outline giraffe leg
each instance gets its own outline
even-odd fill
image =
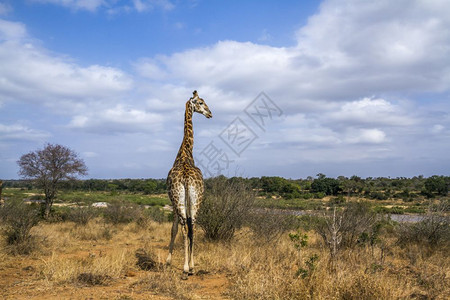
[[[190,224],[188,221],[189,229],[189,256],[190,254],[189,261],[189,275],[193,275],[194,273],[194,230],[195,224],[191,219]]]
[[[195,221],[199,205],[199,201],[201,201],[202,192],[203,190],[203,186],[194,180],[193,182],[192,179],[188,187],[189,202],[188,211],[188,219],[187,217],[189,244],[189,274],[192,275],[194,274],[194,243]]]
[[[174,215],[174,220],[172,225],[171,234],[171,238],[169,246],[169,253],[166,262],[167,265],[170,265],[171,263],[174,246],[175,239],[178,231],[178,224],[179,220],[177,215],[175,213]]]
[[[182,231],[184,240],[185,254],[185,258],[183,270],[183,274],[182,279],[186,280],[189,272],[189,245],[188,230],[188,226],[185,222],[183,225],[182,223]]]

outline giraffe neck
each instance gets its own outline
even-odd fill
[[[194,164],[193,153],[193,124],[192,122],[193,108],[189,100],[186,104],[185,116],[184,127],[184,135],[183,140],[181,145],[176,159],[175,164],[181,160],[186,160]]]

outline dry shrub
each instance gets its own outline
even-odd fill
[[[275,242],[280,239],[281,236],[287,232],[285,231],[296,229],[297,222],[295,217],[290,215],[284,214],[280,212],[272,210],[259,209],[257,210],[253,210],[246,222],[252,231],[254,236],[255,242],[262,243]]]
[[[79,207],[71,208],[68,213],[68,219],[78,225],[85,226],[91,220],[97,216],[98,216],[98,211],[94,208],[87,206],[81,206]]]
[[[159,207],[155,206],[152,206],[147,209],[142,209],[139,216],[136,220],[136,223],[138,227],[143,228],[148,228],[151,224],[152,222],[156,222],[160,224],[168,220],[168,219],[163,209]]]
[[[150,219],[156,222],[161,224],[162,223],[168,221],[168,219],[163,209],[159,207],[155,206],[150,206],[148,209],[144,210],[144,214],[148,216],[149,216]]]
[[[104,209],[103,214],[106,221],[113,224],[126,224],[136,220],[139,218],[141,214],[140,209],[122,201],[114,201],[109,204],[107,208]]]
[[[207,239],[212,240],[223,240],[228,241],[233,237],[235,232],[244,225],[244,223],[248,218],[255,199],[255,195],[250,185],[244,181],[234,178],[228,179],[222,175],[218,177],[212,178],[205,181],[205,198],[202,204],[197,217],[197,223],[203,230]]]
[[[325,215],[322,221],[316,223],[315,230],[321,237],[326,248],[328,248],[332,262],[336,259],[338,254],[344,249],[354,248],[362,239],[373,240],[376,238],[376,233],[375,226],[377,219],[375,213],[371,211],[367,203],[360,202],[360,203],[355,202],[353,203],[347,203],[343,209],[339,209],[334,206],[331,213]]]
[[[420,253],[423,255],[429,256],[435,251],[441,250],[447,253],[450,249],[450,216],[446,213],[449,211],[450,205],[448,201],[446,202],[441,202],[436,205],[430,206],[427,213],[424,217],[422,221],[415,223],[407,223],[399,224],[398,229],[398,239],[397,243],[402,247],[410,250],[417,244],[416,248],[420,248]]]
[[[144,249],[140,249],[136,250],[135,255],[137,259],[137,263],[136,264],[140,269],[148,271],[151,270],[161,270],[163,266],[158,260],[157,256],[152,252],[149,252]]]
[[[14,255],[19,254],[29,254],[38,248],[38,244],[34,236],[31,235],[31,229],[39,223],[39,210],[32,206],[23,203],[23,201],[17,200],[6,201],[4,206],[0,207],[0,219],[5,226],[5,229],[3,233],[6,238],[8,252]]]

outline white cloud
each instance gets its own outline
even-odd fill
[[[158,8],[165,11],[172,10],[175,6],[168,0],[131,0],[119,2],[116,0],[30,0],[37,3],[58,5],[69,8],[75,10],[86,10],[92,12],[94,12],[102,8],[106,9],[108,13],[115,14],[122,11],[126,12],[134,10],[140,13],[150,11],[154,9]]]
[[[393,104],[385,99],[377,98],[369,98],[367,97],[360,100],[348,102],[346,102],[337,110],[324,114],[324,122],[343,122],[348,125],[349,124],[371,125],[376,124],[390,126],[406,126],[414,124],[415,120],[410,116],[411,112],[405,111],[401,106]]]
[[[42,48],[36,46],[28,41],[26,30],[24,24],[0,20],[0,36],[7,37],[0,45],[0,63],[2,67],[0,71],[0,96],[3,100],[33,102],[38,102],[54,106],[57,102],[71,101],[75,104],[90,99],[101,99],[114,97],[119,93],[129,90],[132,85],[132,80],[121,70],[109,67],[94,65],[84,67],[76,64],[66,57],[53,54]]]
[[[347,137],[346,139],[349,143],[354,144],[363,143],[374,144],[378,144],[382,143],[386,141],[386,134],[381,130],[375,128],[373,129],[359,129],[349,128],[347,133]]]
[[[441,11],[436,8],[441,1],[437,1],[429,5],[420,1],[387,1],[365,2],[353,0],[345,1],[331,1],[324,2],[318,14],[310,18],[309,23],[298,32],[298,46],[288,48],[265,46],[247,42],[221,41],[210,47],[192,49],[168,56],[158,56],[147,60],[139,67],[139,71],[151,79],[171,81],[177,80],[187,86],[209,85],[223,91],[231,90],[254,94],[263,89],[273,95],[279,95],[288,102],[303,99],[347,101],[381,93],[397,92],[438,91],[448,91],[450,84],[450,66],[447,61],[450,56],[450,28],[449,9],[443,6]]]
[[[126,107],[119,104],[114,107],[103,110],[86,111],[83,114],[75,115],[72,119],[69,125],[70,128],[81,129],[92,132],[96,132],[106,134],[114,134],[119,132],[130,133],[135,133],[140,132],[147,133],[154,132],[159,130],[163,119],[161,115],[134,108]]]
[[[442,125],[440,124],[436,124],[432,126],[431,132],[434,134],[438,134],[442,133],[445,129],[446,128]]]
[[[20,140],[33,141],[37,141],[41,142],[50,137],[50,134],[47,132],[30,128],[26,126],[20,124],[16,124],[8,125],[0,124],[0,140]]]
[[[302,52],[319,58],[323,65],[335,74],[339,72],[348,79],[356,80],[355,76],[360,77],[359,82],[364,83],[363,88],[375,88],[387,90],[394,90],[399,89],[439,91],[448,90],[448,75],[450,71],[449,66],[446,62],[450,51],[449,47],[450,33],[447,29],[450,25],[450,8],[446,0],[426,1],[414,1],[404,0],[392,2],[387,0],[377,1],[364,1],[352,0],[344,1],[330,0],[322,3],[319,13],[310,18],[308,24],[298,31],[298,47]]]
[[[15,40],[24,38],[26,35],[26,29],[24,25],[22,23],[16,22],[7,21],[0,19],[0,42],[4,40]]]
[[[170,1],[166,0],[132,0],[135,9],[139,12],[143,12],[154,9],[155,8],[160,8],[163,10],[167,10],[165,11],[171,10],[175,7]]]
[[[243,43],[231,41],[221,41],[211,47],[194,49],[168,56],[159,56],[145,61],[138,69],[140,73],[152,79],[181,80],[187,85],[194,86],[213,86],[224,91],[231,90],[241,90],[245,87],[253,92],[260,89],[262,84],[268,88],[278,86],[283,77],[289,75],[289,51],[283,48],[276,48],[249,43]]]
[[[32,0],[33,2],[44,3],[59,5],[70,8],[76,10],[83,10],[94,11],[98,9],[100,7],[106,4],[108,2],[105,0]]]

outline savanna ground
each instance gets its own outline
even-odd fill
[[[297,218],[258,211],[251,216],[231,214],[243,208],[234,202],[229,217],[236,224],[245,219],[232,233],[216,236],[197,227],[195,255],[196,259],[196,274],[185,281],[181,280],[183,261],[182,236],[178,235],[172,266],[168,267],[164,265],[168,250],[171,223],[159,215],[142,208],[128,210],[124,219],[116,219],[99,210],[83,219],[84,211],[69,218],[58,217],[48,221],[41,221],[32,227],[25,250],[22,245],[14,245],[7,234],[2,236],[0,248],[0,294],[3,299],[450,299],[449,225],[446,210],[445,218],[422,224],[397,224],[377,217],[364,207],[359,207],[350,214],[342,215],[343,210],[323,218],[306,216]],[[206,202],[204,206],[212,211],[228,211],[226,206]],[[153,201],[166,201],[140,195],[147,204]],[[0,228],[8,233],[9,223],[3,222]],[[16,191],[6,189],[5,195],[13,196]],[[224,190],[220,193],[233,196],[229,190]],[[105,200],[114,196],[106,194]]]

